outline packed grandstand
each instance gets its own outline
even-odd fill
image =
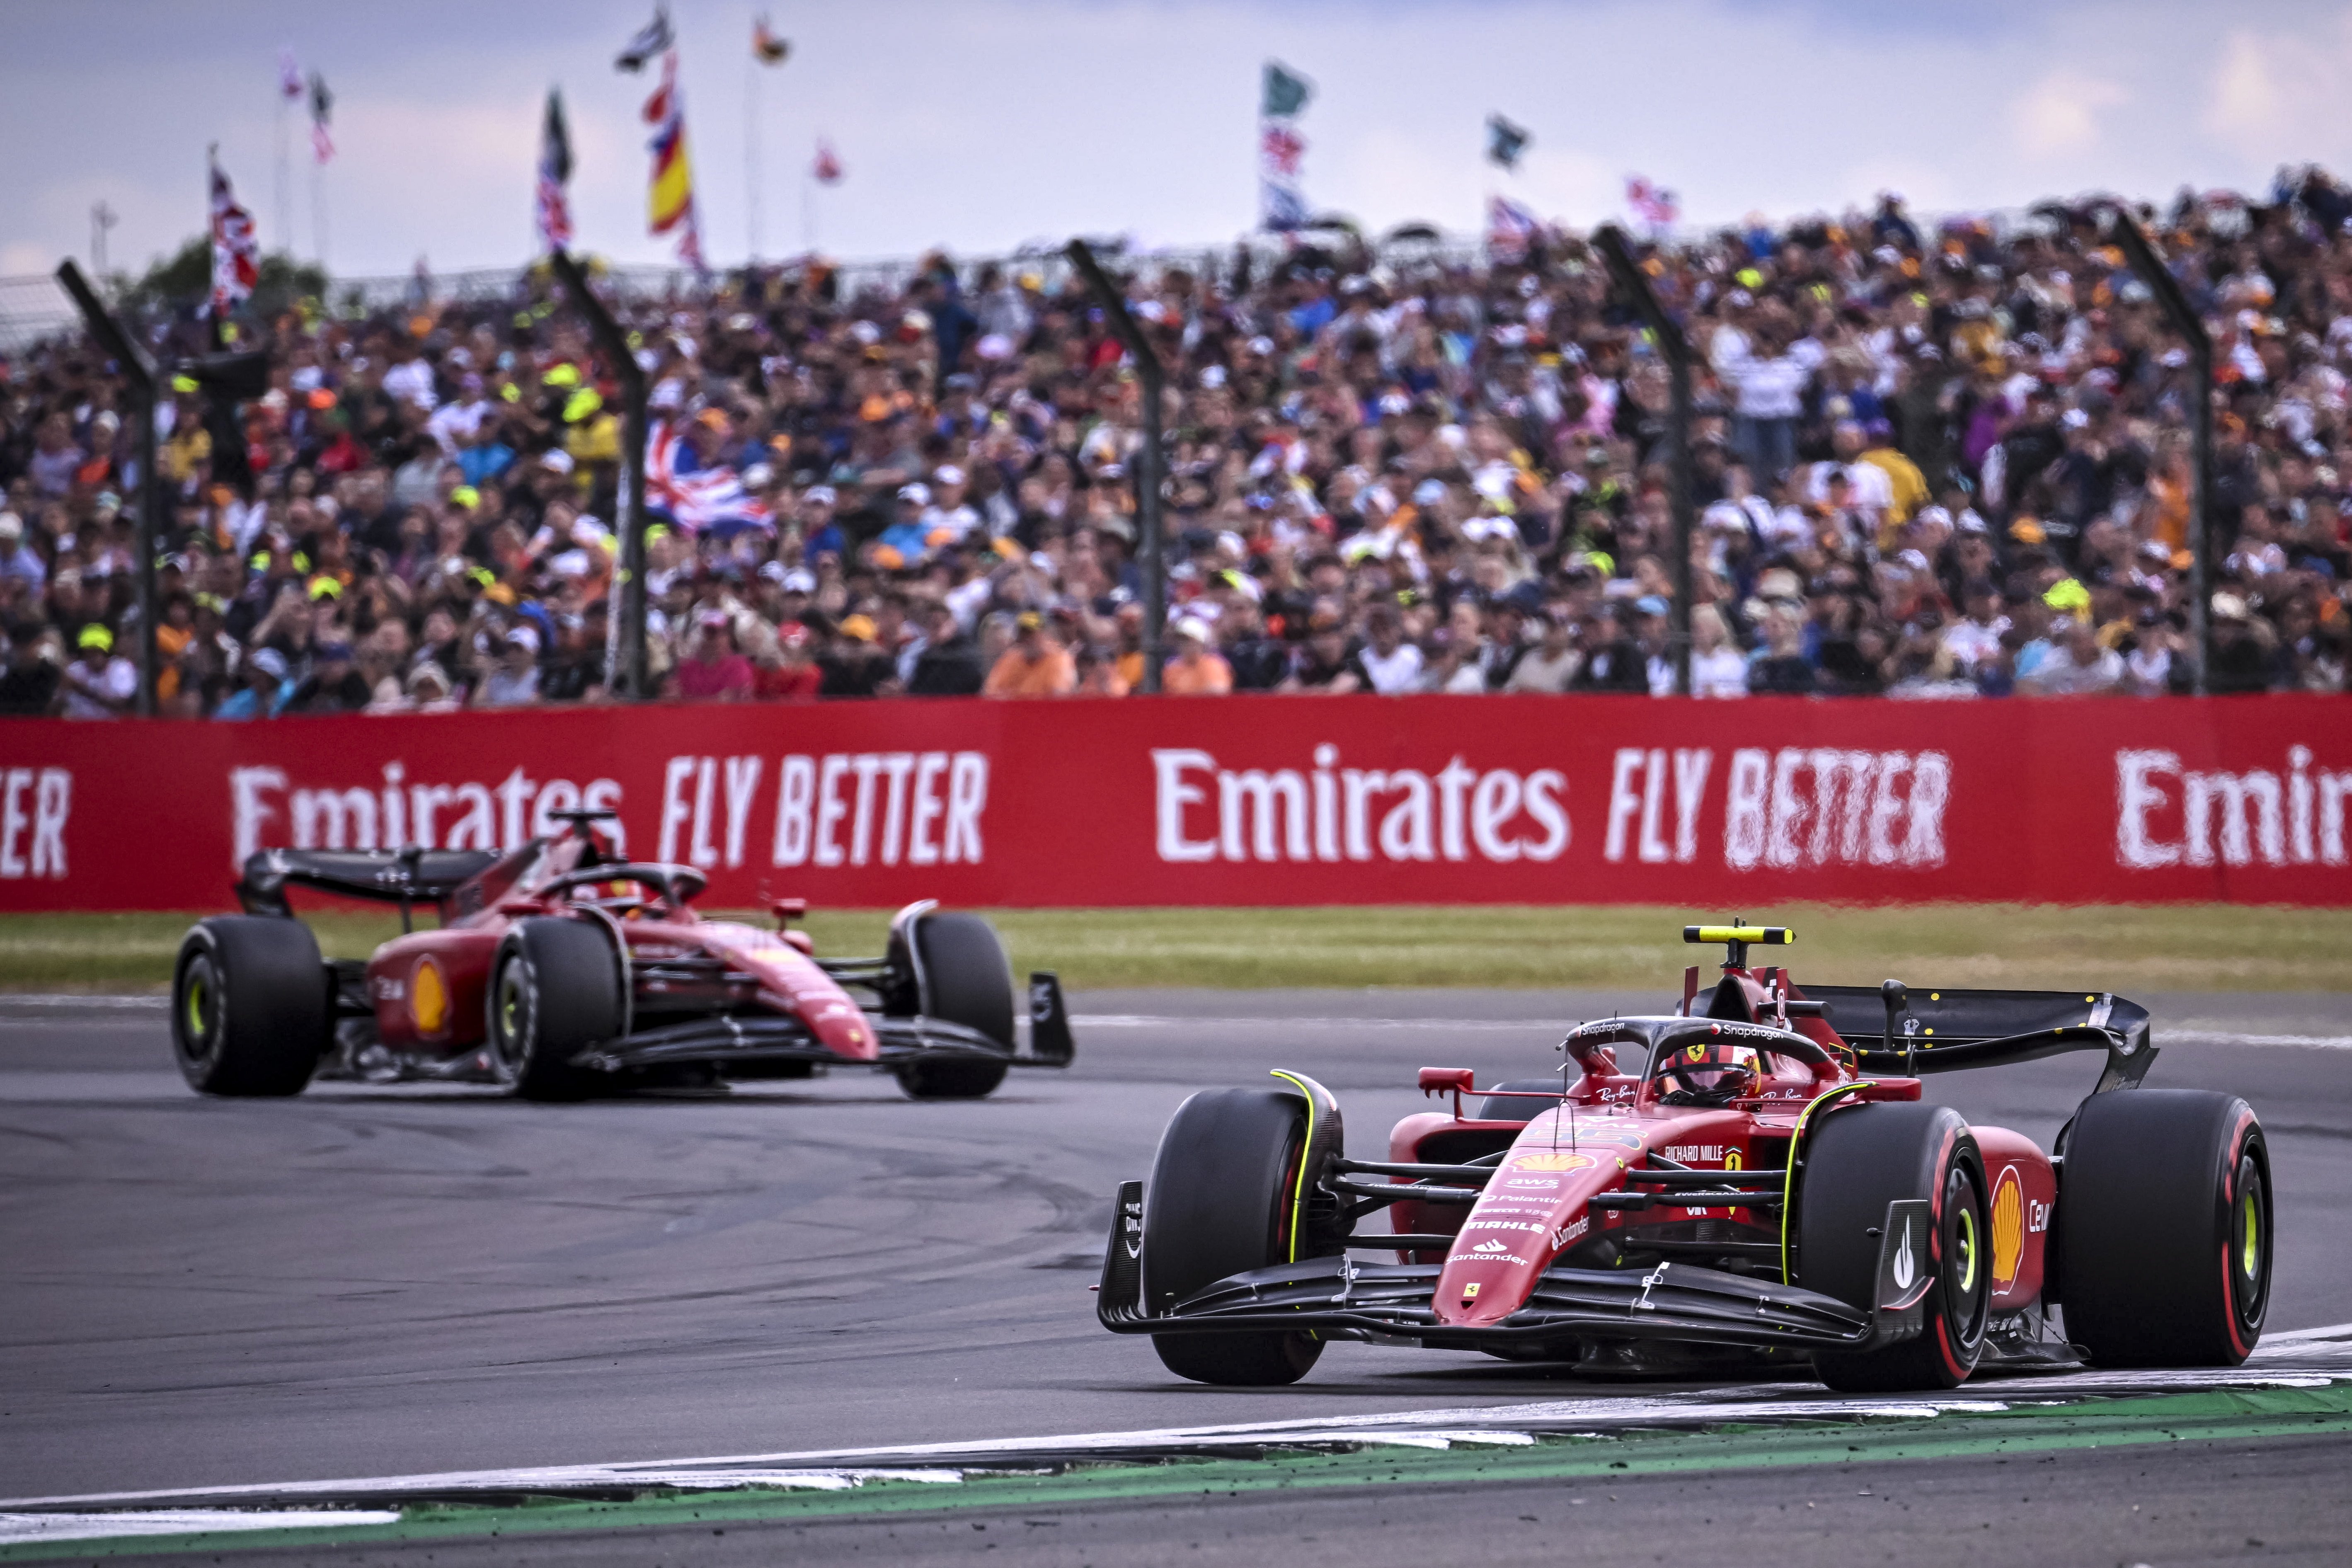
[[[1871,210],[1659,243],[1647,266],[1699,353],[1692,680],[1702,696],[2156,693],[2186,688],[2191,488],[2188,357],[2088,208],[2050,205],[2015,221],[1916,221],[1890,196]],[[1671,691],[1666,371],[1576,236],[1539,234],[1524,254],[1479,258],[1332,233],[1185,266],[1130,258],[1132,307],[1168,366],[1170,692]],[[1134,466],[1140,433],[1138,381],[1079,282],[1040,262],[959,267],[937,255],[885,288],[812,262],[748,270],[620,306],[653,384],[648,658],[664,692],[685,700],[1122,693],[1141,684]],[[241,324],[268,356],[267,393],[230,404],[182,375],[162,416],[161,710],[225,719],[596,701],[604,695],[620,438],[615,382],[544,276],[520,275],[509,298],[411,301],[359,316],[299,300]],[[2315,170],[2257,199],[2184,195],[2147,216],[2216,343],[2211,688],[2218,692],[2343,688],[2346,682],[2352,194]],[[0,363],[0,616],[8,647],[0,711],[102,717],[130,710],[136,692],[128,394],[88,342],[55,338]],[[210,330],[191,309],[155,322],[167,348],[194,351]]]

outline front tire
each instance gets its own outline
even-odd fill
[[[519,1098],[544,1101],[584,1099],[600,1083],[601,1076],[571,1065],[572,1057],[586,1047],[614,1038],[622,1028],[621,974],[611,941],[602,930],[587,922],[539,917],[520,921],[502,942],[495,962],[488,998],[487,1037],[500,1079]]]
[[[2067,1337],[2101,1367],[2233,1366],[2242,1363],[2259,1340],[2266,1315],[2272,1269],[2270,1175],[2265,1138],[2252,1110],[2241,1099],[2210,1091],[2137,1089],[2093,1095],[2079,1108],[2065,1141],[2057,1229],[2058,1277]]]
[[[192,1089],[220,1097],[282,1097],[301,1093],[331,1042],[330,976],[311,931],[298,921],[275,917],[222,916],[203,920],[187,932],[175,963],[172,1017],[175,1059]]]
[[[1311,1255],[1297,1234],[1294,1195],[1305,1147],[1307,1114],[1297,1095],[1269,1089],[1235,1088],[1199,1091],[1181,1104],[1162,1137],[1146,1189],[1141,1276],[1145,1309],[1159,1314],[1202,1289],[1231,1275]],[[1324,1342],[1301,1331],[1153,1335],[1154,1349],[1168,1370],[1194,1382],[1234,1386],[1277,1386],[1295,1383],[1315,1365]]]
[[[994,929],[982,917],[961,913],[929,913],[914,922],[911,935],[919,976],[918,1008],[923,1015],[967,1026],[1001,1045],[1009,1056],[1015,1048],[1013,988],[1009,961]],[[1003,1060],[951,1058],[912,1062],[895,1069],[903,1090],[915,1099],[978,1099],[992,1093],[1004,1079],[1009,1065]]]
[[[1835,1110],[1825,1116],[1808,1142],[1791,1228],[1796,1246],[1795,1283],[1870,1311],[1877,1306],[1878,1269],[1889,1203],[1926,1197],[1934,1204],[1930,1261],[1937,1277],[1927,1298],[1924,1330],[1914,1339],[1872,1352],[1816,1354],[1814,1366],[1824,1383],[1842,1393],[1952,1388],[1971,1374],[1981,1352],[1990,1318],[1991,1289],[1982,1158],[1962,1117],[1947,1107],[1884,1101]]]

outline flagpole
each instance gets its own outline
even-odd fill
[[[288,140],[288,100],[281,88],[278,92],[275,128],[276,213],[278,237],[282,249],[290,254],[294,244],[290,202],[290,170]]]
[[[314,156],[310,179],[314,249],[317,264],[323,270],[327,268],[327,241],[328,221],[323,184],[323,166]]]
[[[207,310],[212,347],[215,352],[225,347],[225,311],[217,286],[219,237],[215,228],[213,184],[217,155],[217,142],[207,143],[205,185],[205,197],[204,232],[207,238]]]
[[[747,58],[746,121],[747,259],[754,263],[760,258],[762,242],[760,195],[759,120],[758,106],[761,64],[755,50]]]

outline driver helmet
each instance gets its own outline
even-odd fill
[[[1668,1104],[1721,1106],[1754,1094],[1761,1083],[1759,1059],[1753,1048],[1724,1041],[1703,1038],[1673,1049],[1661,1068],[1670,1088],[1662,1098]]]

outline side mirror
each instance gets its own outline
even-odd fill
[[[1424,1067],[1419,1069],[1417,1080],[1419,1089],[1425,1096],[1451,1092],[1454,1097],[1454,1114],[1458,1121],[1462,1115],[1461,1096],[1475,1092],[1475,1069]]]
[[[808,901],[802,897],[772,900],[770,908],[775,918],[780,931],[806,915]]]

